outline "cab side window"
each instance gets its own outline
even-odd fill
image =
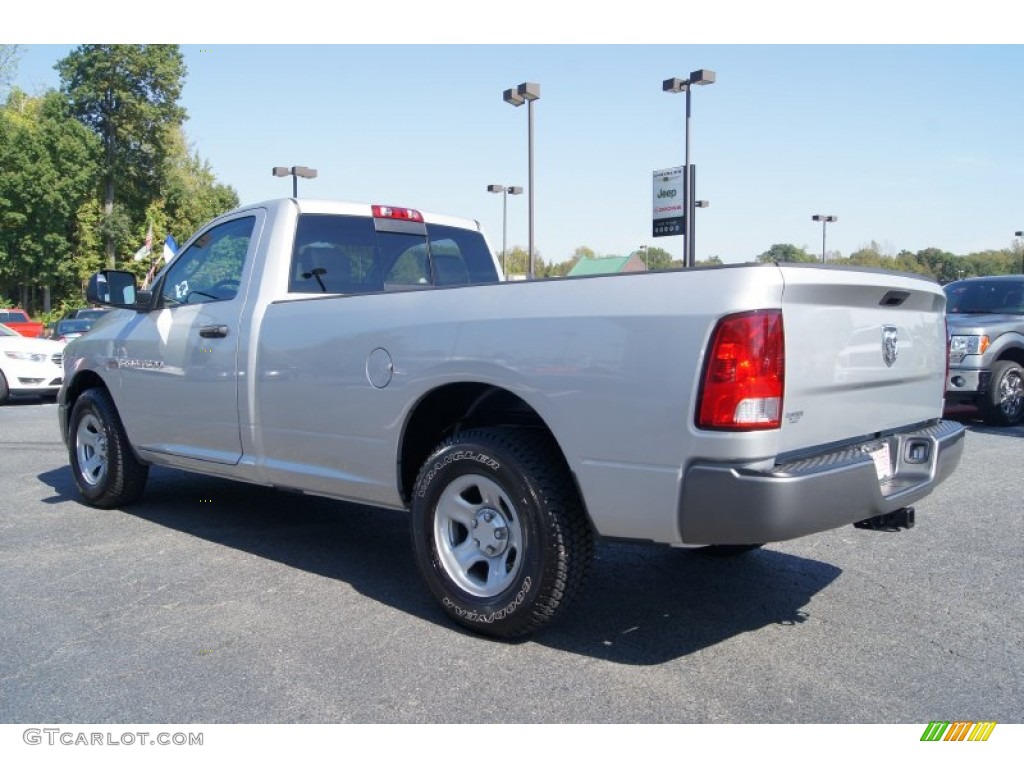
[[[244,217],[223,223],[205,232],[179,255],[166,275],[161,288],[161,300],[164,307],[235,299],[238,292],[247,254],[255,223],[255,217]]]
[[[479,233],[459,228],[439,225],[428,225],[431,258],[433,263],[433,283],[438,286],[490,283],[498,282],[498,275],[484,239]]]

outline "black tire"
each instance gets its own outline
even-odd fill
[[[9,397],[9,387],[2,371],[0,371],[0,406],[6,403]]]
[[[556,619],[571,603],[581,587],[593,555],[594,536],[562,456],[547,436],[534,430],[499,428],[468,431],[443,441],[423,464],[415,485],[412,506],[412,537],[417,566],[432,593],[453,621],[482,634],[508,639],[525,635]]]
[[[993,365],[989,389],[981,403],[981,415],[986,424],[997,426],[1011,426],[1017,424],[1024,416],[1024,370],[1020,365],[1008,360],[1001,360]]]
[[[69,457],[75,481],[80,493],[90,505],[101,508],[114,508],[134,502],[143,492],[148,476],[148,466],[137,460],[131,449],[118,413],[108,392],[102,389],[89,389],[76,400],[72,410],[69,429]]]

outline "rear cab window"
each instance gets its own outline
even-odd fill
[[[499,282],[498,274],[484,239],[479,232],[458,227],[411,221],[336,214],[301,214],[298,221],[289,276],[289,292],[356,294]]]

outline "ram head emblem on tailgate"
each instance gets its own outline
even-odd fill
[[[887,367],[892,367],[897,358],[898,350],[897,327],[890,325],[884,325],[882,329],[882,357]]]

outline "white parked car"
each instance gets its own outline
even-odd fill
[[[0,405],[4,404],[10,396],[29,395],[56,397],[61,386],[63,374],[62,364],[64,343],[45,339],[24,337],[0,323]]]

